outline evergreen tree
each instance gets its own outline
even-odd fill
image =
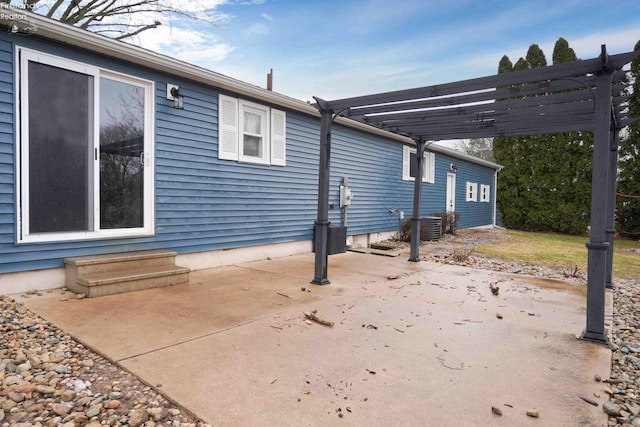
[[[553,56],[552,55],[553,64],[564,63],[576,60],[577,57],[573,49],[569,47],[569,43],[563,38],[559,38],[554,47]]]
[[[534,68],[543,67],[547,66],[546,58],[543,52],[537,44],[532,44],[529,48],[526,57],[527,62],[530,68]]]
[[[538,231],[554,231],[574,234],[584,232],[589,222],[591,175],[592,138],[590,134],[575,132],[560,134],[494,138],[494,154],[497,162],[504,166],[498,180],[498,205],[505,225],[510,228]],[[529,47],[526,57],[518,60],[512,69],[520,70],[547,66],[547,62],[544,54],[538,45],[534,44]],[[554,63],[571,61],[577,59],[573,51],[562,37],[556,44],[554,51]],[[498,71],[507,72],[507,68],[502,68],[504,56]]]
[[[526,59],[522,58],[517,59],[519,60],[514,64],[514,66],[513,70],[516,71],[525,70],[529,68],[529,64]]]
[[[627,134],[620,140],[619,159],[618,193],[636,197],[628,197],[618,196],[617,201],[617,230],[621,236],[636,239],[640,239],[640,197],[640,176],[640,120],[629,125]],[[632,90],[629,108],[629,117],[640,117],[640,59],[636,58],[631,65]],[[640,41],[634,46],[634,50],[640,49]]]
[[[513,69],[513,65],[508,56],[504,55],[501,59],[499,63],[498,72],[500,74],[506,72],[512,71]]]

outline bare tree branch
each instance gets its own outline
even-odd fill
[[[60,19],[62,20],[66,20],[66,19],[69,15],[73,9],[79,6],[80,0],[71,0],[62,15]]]
[[[110,0],[92,0],[86,5],[82,8],[78,10],[74,15],[68,16],[64,19],[64,22],[74,24],[80,21],[84,15],[85,15],[99,7],[103,4],[107,3]]]
[[[140,33],[149,29],[155,28],[159,25],[161,24],[157,20],[155,24],[150,24],[142,27],[135,31],[124,34],[120,36],[114,37],[117,40],[122,40],[122,39],[134,36]]]
[[[112,36],[116,39],[120,40],[138,35],[144,31],[159,27],[164,19],[168,19],[172,16],[215,25],[220,23],[222,14],[214,13],[215,2],[210,3],[206,1],[189,4],[183,8],[173,0],[6,0],[20,2],[29,5],[34,12],[85,29]]]
[[[50,18],[53,16],[53,15],[62,4],[64,0],[57,0],[54,4],[49,10],[49,12],[45,15]],[[34,0],[34,4],[38,3],[40,1],[38,0]]]

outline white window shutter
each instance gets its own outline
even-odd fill
[[[283,111],[272,109],[271,112],[271,165],[286,166],[286,113]]]
[[[219,102],[218,106],[219,118],[218,129],[219,127],[218,144],[218,158],[226,160],[238,160],[239,135],[238,122],[238,99],[223,95],[219,95]]]
[[[428,164],[429,170],[429,182],[434,183],[435,183],[435,153],[430,153],[429,160],[429,166]]]
[[[407,146],[403,146],[403,164],[402,168],[403,174],[402,179],[405,180],[411,180],[410,173],[410,148]]]
[[[430,152],[425,152],[423,159],[424,159],[423,164],[423,182],[434,183],[435,165],[435,157],[434,153]]]

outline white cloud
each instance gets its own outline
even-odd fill
[[[261,23],[254,23],[245,30],[244,33],[249,36],[263,36],[268,34],[269,33],[269,29],[265,24]]]
[[[205,67],[212,66],[214,62],[222,61],[235,50],[235,47],[218,39],[213,35],[196,29],[182,28],[174,26],[159,26],[161,27],[141,33],[137,38],[137,44],[150,50],[164,54]]]
[[[218,62],[224,60],[231,53],[235,50],[235,48],[225,43],[219,43],[208,47],[204,44],[196,47],[192,49],[184,50],[176,54],[176,57],[181,60],[207,68],[211,68],[212,62]]]
[[[195,13],[207,11],[212,11],[221,5],[222,5],[228,2],[225,0],[172,0],[166,3],[170,4],[173,8],[181,10],[192,13]]]
[[[601,44],[606,44],[608,53],[610,54],[627,52],[632,51],[635,45],[640,39],[640,30],[637,25],[632,28],[596,33],[579,38],[568,40],[571,46],[576,52],[578,56],[584,55],[584,59],[600,55],[600,48]]]
[[[265,13],[261,13],[261,15],[260,16],[267,20],[271,22],[273,22],[273,17],[270,15]]]

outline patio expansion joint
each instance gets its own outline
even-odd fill
[[[226,328],[222,329],[203,335],[178,342],[160,347],[150,350],[118,359],[114,361],[116,364],[121,365],[121,362],[123,362],[143,356],[155,353],[171,348],[203,339],[222,333],[242,327],[263,320],[272,316],[273,315],[265,316],[257,318]]]
[[[282,272],[276,272],[268,270],[252,267],[244,265],[235,264],[234,266],[245,269],[264,273],[268,273],[282,276],[289,277],[301,280],[306,280],[300,276],[299,276]],[[307,280],[310,282],[311,280],[312,279]]]

